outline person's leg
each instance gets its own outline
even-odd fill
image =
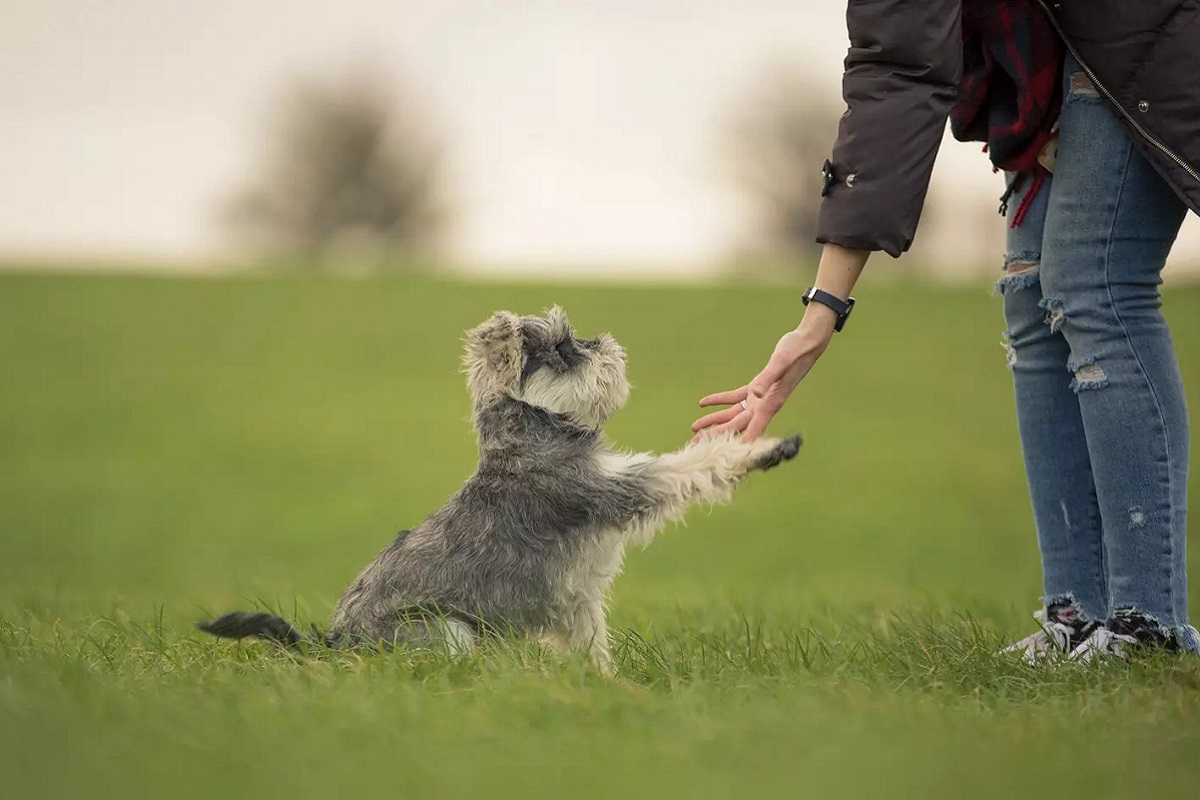
[[[1007,181],[1021,180],[1018,191],[1009,199],[1009,218],[1026,205],[1021,224],[1008,230],[1005,273],[996,286],[1003,293],[1008,361],[1013,373],[1018,426],[1043,567],[1046,623],[1071,625],[1058,644],[1060,650],[1078,643],[1074,636],[1088,633],[1087,621],[1104,621],[1108,607],[1100,518],[1084,426],[1078,399],[1063,376],[1071,352],[1061,332],[1047,326],[1040,277],[1043,259],[1043,231],[1050,198],[1055,191],[1054,179],[1048,176],[1030,200],[1034,184],[1032,176],[1008,176]]]
[[[1160,309],[1160,273],[1186,212],[1185,206],[1137,151],[1112,110],[1068,59],[1058,155],[1045,219],[1040,280],[1048,329],[1062,333],[1071,353],[1060,379],[1077,396],[1102,525],[1110,629],[1129,628],[1172,635],[1187,649],[1197,650],[1196,631],[1187,627],[1186,538],[1186,494],[1189,433],[1183,386],[1168,329]]]

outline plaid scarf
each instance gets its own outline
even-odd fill
[[[1011,221],[1012,228],[1020,225],[1047,172],[1038,157],[1053,138],[1062,100],[1061,75],[1064,45],[1036,0],[962,0],[963,68],[956,101],[950,114],[951,132],[958,141],[982,141],[995,169],[1017,173],[1001,200],[1000,213],[1007,214],[1007,202],[1029,174],[1034,182]]]

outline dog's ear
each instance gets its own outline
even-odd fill
[[[465,346],[465,362],[476,388],[481,388],[486,378],[491,377],[486,382],[512,387],[518,382],[522,366],[522,351],[523,341],[521,319],[509,311],[498,311],[478,326],[467,332]]]
[[[564,309],[560,306],[556,305],[545,311],[545,317],[551,331],[551,335],[556,342],[571,336],[572,332],[571,324]]]
[[[472,345],[485,345],[491,343],[506,341],[520,335],[521,329],[521,319],[510,311],[502,310],[496,312],[481,324],[467,332],[468,343]]]

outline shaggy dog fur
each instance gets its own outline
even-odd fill
[[[728,502],[737,483],[754,470],[764,470],[796,456],[800,440],[764,438],[750,443],[728,436],[704,439],[677,452],[660,455],[617,452],[606,441],[600,428],[629,398],[625,352],[609,334],[585,341],[575,337],[565,314],[556,307],[541,317],[499,312],[466,334],[465,365],[480,453],[478,469],[441,509],[412,530],[401,532],[355,579],[340,599],[324,642],[331,646],[401,644],[444,647],[456,653],[470,648],[490,632],[514,632],[539,638],[558,649],[584,651],[603,672],[611,670],[604,600],[629,543],[646,544],[666,523],[680,519],[691,505]],[[306,637],[278,616],[235,611],[198,627],[222,637],[257,636],[291,646]]]

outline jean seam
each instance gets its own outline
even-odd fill
[[[1122,170],[1122,190],[1118,196],[1111,219],[1105,255],[1104,274],[1105,290],[1110,306],[1140,373],[1148,386],[1161,427],[1163,443],[1167,461],[1168,495],[1168,534],[1167,539],[1170,568],[1169,573],[1168,596],[1172,626],[1176,624],[1174,587],[1176,582],[1174,537],[1173,533],[1174,510],[1171,504],[1174,493],[1172,470],[1172,459],[1167,425],[1158,394],[1121,316],[1112,293],[1110,275],[1112,260],[1113,234],[1122,204],[1125,198],[1125,189],[1134,153],[1133,145],[1128,143],[1126,161]]]
[[[1109,562],[1106,544],[1103,535],[1103,519],[1099,509],[1098,491],[1095,486],[1095,478],[1093,472],[1093,492],[1097,492],[1096,503],[1097,514],[1100,524],[1101,533],[1098,550],[1101,573],[1099,581],[1102,587],[1102,597],[1106,611],[1112,607],[1108,576]]]

